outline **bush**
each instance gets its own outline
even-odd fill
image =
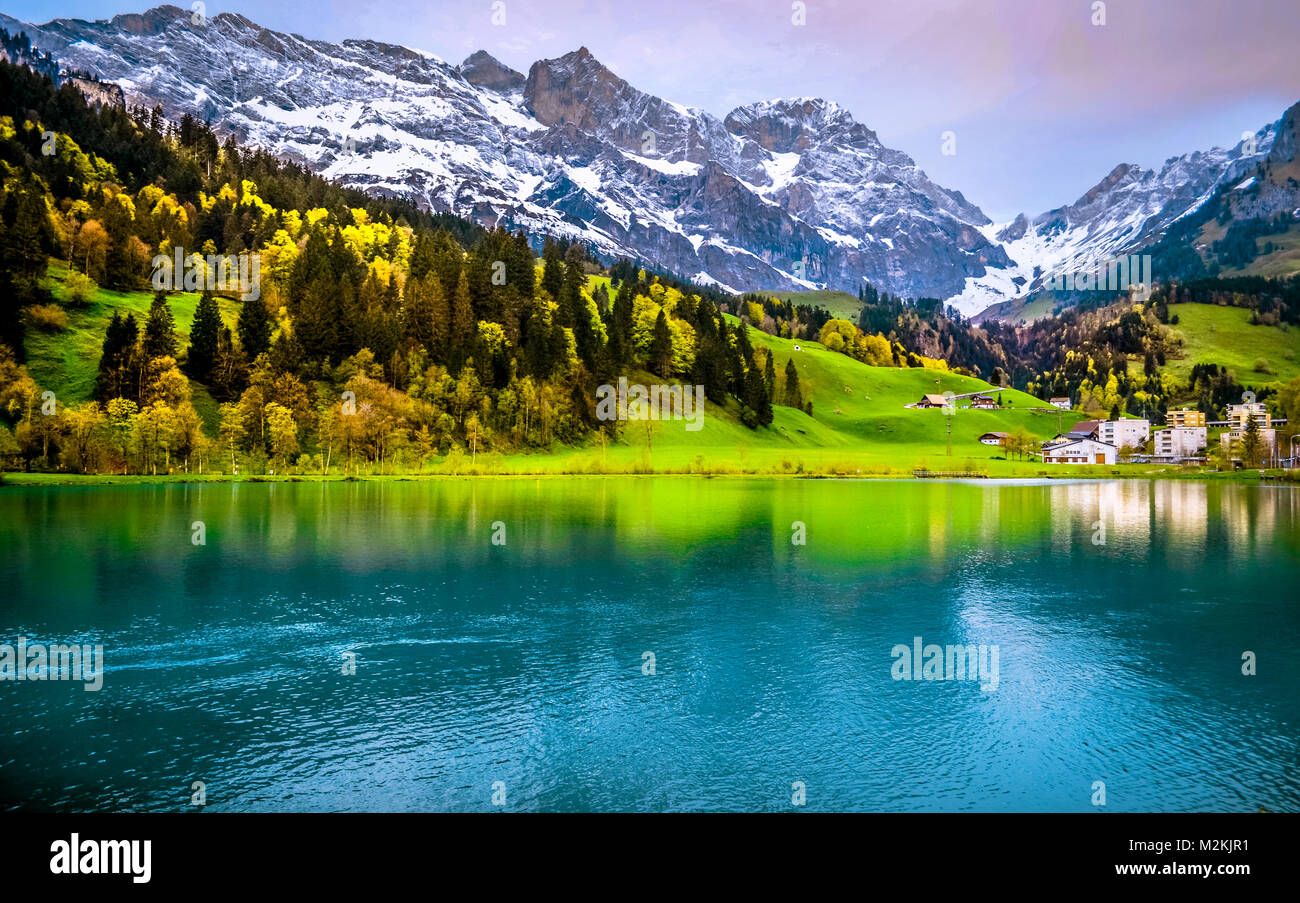
[[[65,330],[68,326],[68,318],[66,312],[59,306],[52,304],[39,304],[26,307],[26,317],[28,325],[34,328],[49,332],[57,332]]]
[[[1270,374],[1273,372],[1269,361],[1265,358],[1257,358],[1254,365],[1254,371],[1263,374]]]
[[[78,307],[84,307],[89,306],[98,290],[98,285],[88,275],[77,272],[71,272],[64,281],[65,299],[66,303]]]

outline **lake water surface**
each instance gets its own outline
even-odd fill
[[[0,642],[103,644],[106,670],[98,693],[74,681],[0,681],[0,809],[186,811],[199,780],[211,811],[494,810],[567,811],[790,810],[801,788],[809,810],[1091,811],[1098,780],[1109,811],[1300,811],[1300,491],[1293,487],[1166,481],[1020,483],[589,478],[579,479],[17,488],[0,489]],[[974,680],[895,680],[894,646],[921,643],[998,646],[996,689]],[[1245,651],[1254,652],[1257,674],[1242,675]]]

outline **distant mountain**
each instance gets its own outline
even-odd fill
[[[628,256],[733,291],[831,288],[856,293],[865,281],[890,294],[944,299],[969,315],[999,304],[1011,316],[1049,274],[1076,259],[1106,259],[1150,246],[1271,154],[1278,125],[1261,128],[1253,143],[1172,158],[1157,172],[1124,163],[1072,205],[996,225],[959,192],[935,185],[907,154],[884,146],[874,133],[834,102],[815,98],[767,101],[741,106],[722,118],[641,92],[600,63],[586,48],[533,64],[526,76],[479,50],[457,67],[425,52],[373,41],[322,42],[266,29],[236,14],[205,19],[171,5],[106,21],[59,19],[38,27],[0,15],[0,24],[72,67],[121,85],[130,104],[161,105],[168,116],[195,115],[251,143],[305,163],[324,175],[376,195],[405,195],[434,210],[455,212],[487,225],[513,225],[579,239],[610,255]]]
[[[1009,264],[999,245],[980,231],[989,219],[959,193],[934,185],[906,154],[884,147],[873,133],[834,103],[810,98],[739,107],[724,119],[640,92],[583,49],[534,64],[525,78],[480,50],[458,67],[416,50],[370,41],[321,42],[268,30],[238,15],[222,14],[198,24],[190,12],[165,6],[96,23],[62,18],[37,27],[0,16],[0,24],[22,31],[65,63],[122,85],[130,103],[160,104],[171,118],[188,112],[261,146],[303,161],[330,177],[373,193],[411,195],[436,210],[454,210],[486,224],[515,224],[580,238],[607,253],[630,256],[731,289],[856,288],[864,278],[895,294],[946,296],[993,264]]]
[[[1074,203],[1044,213],[1030,220],[1023,214],[1010,223],[986,228],[985,235],[999,242],[1015,265],[971,279],[964,290],[948,302],[971,314],[1002,302],[1007,313],[1015,308],[1004,304],[1010,299],[1023,298],[1042,288],[1046,278],[1070,273],[1129,254],[1149,251],[1181,220],[1201,209],[1225,186],[1235,184],[1268,159],[1281,125],[1298,109],[1294,106],[1284,119],[1264,127],[1230,149],[1214,148],[1171,158],[1157,171],[1122,163]],[[1155,280],[1186,276],[1153,265]]]

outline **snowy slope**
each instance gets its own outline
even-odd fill
[[[375,195],[404,195],[433,210],[451,210],[489,226],[500,224],[578,238],[611,255],[624,255],[735,290],[829,287],[854,292],[865,282],[896,295],[943,298],[968,315],[1034,291],[1048,274],[1137,251],[1159,239],[1170,224],[1204,203],[1221,183],[1245,175],[1270,152],[1276,126],[1261,128],[1253,144],[1172,157],[1158,172],[1121,164],[1073,205],[995,225],[959,192],[936,185],[905,153],[885,147],[871,131],[834,102],[812,97],[749,103],[720,118],[637,90],[582,48],[557,59],[537,61],[525,76],[479,50],[458,66],[419,50],[371,41],[320,42],[263,28],[239,15],[223,14],[201,21],[188,11],[166,6],[105,21],[58,20],[36,27],[0,15],[0,26],[24,32],[66,65],[120,84],[131,104],[161,105],[169,118],[192,113],[247,142],[302,162],[332,179]]]

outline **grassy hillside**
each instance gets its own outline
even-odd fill
[[[1240,382],[1248,384],[1275,381],[1287,381],[1300,375],[1300,330],[1249,324],[1250,311],[1246,309],[1203,304],[1177,304],[1169,306],[1170,317],[1178,315],[1179,323],[1171,327],[1183,337],[1185,350],[1184,359],[1169,361],[1164,369],[1185,382],[1195,364],[1214,363],[1234,369]],[[1267,361],[1269,373],[1256,371],[1256,363],[1261,357]]]
[[[100,288],[85,307],[67,306],[68,328],[58,333],[29,329],[24,343],[28,358],[27,367],[32,377],[44,388],[52,388],[63,404],[81,403],[92,398],[102,344],[110,320],[115,312],[133,313],[140,328],[144,326],[153,298],[152,292],[118,292]],[[178,292],[168,295],[181,350],[188,346],[189,335],[200,294],[192,292]],[[219,420],[218,404],[202,384],[191,381],[192,402],[207,431],[215,436]],[[66,301],[64,282],[68,274],[67,266],[59,261],[51,261],[47,285],[60,304]],[[223,322],[233,329],[239,314],[239,302],[218,295],[217,299]]]
[[[523,471],[648,469],[687,472],[803,472],[904,475],[921,466],[936,470],[976,470],[1002,476],[1050,473],[1079,475],[1106,470],[1004,460],[1002,450],[980,444],[978,437],[986,431],[1012,431],[1022,425],[1037,438],[1048,438],[1083,416],[1062,412],[1045,413],[1029,409],[1047,407],[1043,402],[1017,390],[1003,393],[1005,408],[989,412],[959,408],[952,420],[952,457],[947,456],[946,419],[941,411],[905,408],[926,393],[967,393],[990,388],[978,379],[930,370],[870,367],[814,343],[781,339],[750,329],[753,345],[774,351],[778,372],[783,372],[786,360],[794,357],[803,392],[813,400],[813,416],[782,405],[775,406],[774,422],[769,428],[752,431],[739,424],[735,412],[708,405],[700,431],[687,431],[683,422],[659,422],[647,430],[643,423],[627,423],[619,443],[604,449],[564,450],[552,456],[513,456],[502,462],[506,469]]]
[[[88,306],[82,307],[66,306],[69,323],[67,330],[52,333],[29,328],[24,345],[28,356],[27,366],[32,377],[43,387],[52,388],[63,403],[77,403],[91,399],[104,336],[114,312],[133,313],[138,325],[143,329],[153,297],[151,292],[121,292],[99,289]],[[178,292],[168,297],[181,347],[187,346],[199,293]],[[52,260],[47,285],[61,305],[66,299],[63,281],[68,274],[66,264]],[[218,301],[223,321],[233,329],[239,312],[239,303],[219,296]],[[207,392],[196,393],[195,408],[203,415],[202,398]]]
[[[816,290],[818,291],[796,292],[760,291],[753,294],[792,302],[795,306],[806,305],[812,307],[823,307],[834,316],[844,318],[856,323],[862,304],[856,296],[847,292],[828,290]]]
[[[626,424],[617,442],[607,447],[561,448],[552,453],[486,457],[487,467],[506,472],[664,471],[907,474],[919,466],[937,470],[976,470],[1002,476],[1042,474],[1085,475],[1105,469],[1005,461],[1002,450],[980,444],[977,438],[986,431],[1012,431],[1022,425],[1037,438],[1048,438],[1079,418],[1069,413],[1033,411],[1047,405],[1019,390],[1001,393],[1005,407],[988,412],[959,408],[952,418],[952,456],[947,455],[947,423],[942,411],[906,408],[927,393],[967,393],[990,388],[979,379],[934,370],[870,367],[813,342],[784,340],[750,329],[753,344],[773,351],[779,373],[794,358],[805,398],[813,399],[814,415],[777,404],[772,427],[751,431],[739,423],[737,407],[706,406],[702,429],[692,432],[680,421]],[[114,311],[132,311],[142,323],[153,297],[147,292],[119,293],[100,290],[88,307],[69,310],[69,329],[59,333],[30,332],[27,343],[28,367],[42,387],[53,388],[66,403],[90,398],[103,334]],[[187,340],[198,296],[192,293],[172,294],[171,305],[183,344]],[[201,385],[192,383],[195,405],[211,431],[215,425],[216,405]],[[62,300],[64,267],[51,266],[50,288]],[[222,318],[232,326],[238,314],[237,302],[221,299]],[[649,383],[652,376],[631,377]]]

